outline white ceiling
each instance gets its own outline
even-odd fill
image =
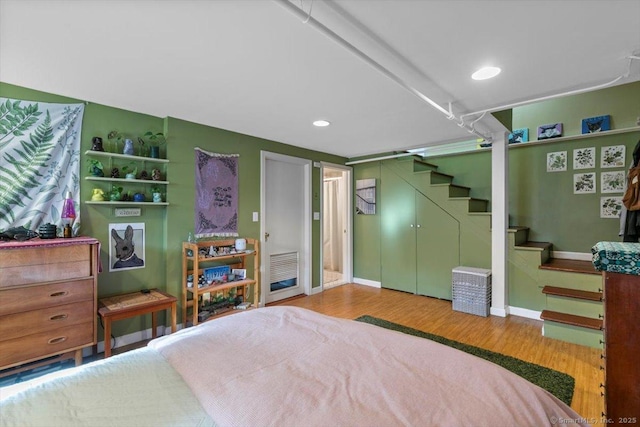
[[[285,0],[181,0],[115,0],[0,0],[0,81],[156,116],[169,116],[346,157],[406,149],[475,138],[443,114],[314,27],[317,21],[343,38],[409,86],[427,96],[456,115],[597,85],[628,74],[614,84],[640,80],[640,61],[629,62],[628,55],[640,55],[640,0],[538,0],[534,1],[508,0],[365,0],[313,1],[309,23],[303,23],[312,1],[290,0],[294,9],[304,8],[301,17],[289,11]],[[488,63],[503,68],[499,77],[479,83],[470,79],[471,72]],[[475,126],[486,133],[505,130],[489,115]],[[328,128],[316,128],[310,123],[321,117],[333,123]]]

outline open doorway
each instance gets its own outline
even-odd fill
[[[322,267],[322,280],[323,290],[350,282],[352,273],[351,260],[351,169],[343,166],[322,163],[322,170],[323,183],[322,188]]]

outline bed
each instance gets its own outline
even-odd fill
[[[49,376],[14,394],[0,390],[0,418],[2,426],[102,426],[397,426],[471,425],[475,426],[552,425],[563,421],[581,425],[580,416],[548,392],[494,364],[435,342],[351,320],[334,318],[301,308],[284,306],[261,308],[224,317],[153,340],[146,347]]]

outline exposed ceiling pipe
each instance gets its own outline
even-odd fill
[[[473,134],[487,141],[491,141],[491,137],[483,134],[471,126],[464,124],[461,120],[457,120],[455,115],[451,111],[444,108],[415,88],[407,83],[399,77],[383,66],[327,27],[296,6],[288,0],[273,0],[289,11],[300,18],[302,22],[312,26],[359,58],[390,79],[417,97],[445,115],[447,119],[456,121],[458,125]]]
[[[410,156],[419,155],[419,153],[417,152],[405,152],[407,153],[403,153],[378,157],[359,160],[350,161],[345,163],[345,165],[352,165],[382,160],[391,159]]]
[[[484,116],[487,113],[511,109],[516,107],[558,98],[573,95],[575,95],[609,87],[622,79],[630,76],[631,72],[631,64],[634,59],[639,60],[640,56],[630,55],[625,58],[629,60],[626,73],[610,81],[598,85],[585,88],[537,98],[510,104],[498,106],[474,112],[464,114],[460,116],[460,120],[461,124],[467,118],[473,116],[480,115]]]

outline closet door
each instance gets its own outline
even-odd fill
[[[459,222],[422,194],[416,191],[417,253],[417,294],[450,300],[452,296],[451,291],[452,269],[460,265]]]
[[[403,180],[394,173],[389,171],[383,166],[381,170],[381,201],[380,205],[381,225],[381,277],[382,287],[408,292],[416,293],[416,234],[415,211],[415,190]]]

